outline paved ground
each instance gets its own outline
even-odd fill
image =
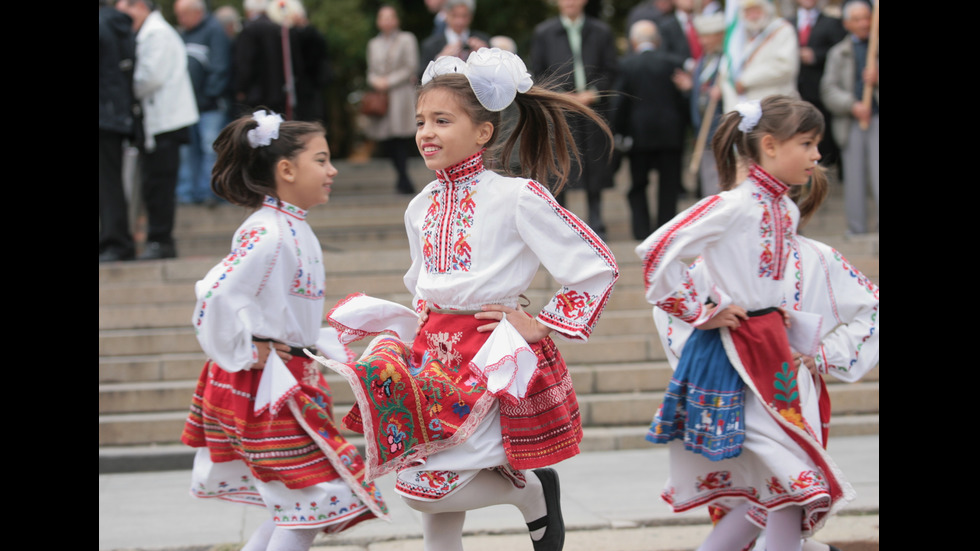
[[[694,550],[710,528],[704,511],[675,516],[658,497],[668,474],[666,448],[651,445],[650,449],[586,453],[557,465],[561,477],[563,512],[568,531],[565,550],[570,551]],[[100,550],[235,550],[267,516],[264,510],[257,507],[194,499],[188,495],[189,471],[99,475]],[[840,515],[832,519],[818,537],[822,540],[836,543],[845,551],[864,551],[878,548],[879,456],[879,436],[840,437],[831,441],[830,452],[857,491],[858,498]],[[318,540],[317,547],[346,551],[405,551],[422,549],[419,517],[393,493],[391,476],[381,479],[379,485],[388,500],[392,522],[370,521],[340,535]],[[502,506],[471,512],[467,519],[465,545],[467,551],[531,550],[531,545],[519,513],[514,507]]]

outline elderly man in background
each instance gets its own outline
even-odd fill
[[[702,197],[719,193],[720,189],[718,172],[711,146],[711,141],[723,114],[720,87],[717,80],[723,57],[723,47],[726,27],[723,13],[717,12],[707,15],[701,15],[694,18],[694,24],[697,31],[703,54],[696,64],[692,72],[675,72],[674,81],[678,88],[689,94],[691,120],[696,136],[701,130],[702,124],[708,124],[698,170],[700,193]],[[708,110],[713,102],[714,106],[712,112]]]
[[[203,0],[177,0],[174,5],[175,13],[187,51],[188,70],[194,90],[200,120],[190,128],[190,143],[182,146],[180,150],[181,161],[177,189],[177,198],[180,203],[213,203],[217,201],[210,188],[211,171],[216,158],[212,145],[226,122],[226,105],[223,105],[230,78],[230,41],[221,24],[207,12]]]
[[[870,187],[877,209],[879,194],[879,80],[877,55],[871,66],[867,62],[871,22],[871,7],[861,0],[853,0],[845,5],[843,12],[843,24],[849,35],[830,50],[821,86],[824,103],[832,115],[832,130],[842,149],[842,163],[845,194],[845,207],[849,234],[865,234],[868,230],[866,215],[866,189]],[[865,87],[872,87],[872,101],[868,106],[862,102]]]
[[[134,96],[140,103],[142,114],[143,141],[141,145],[140,163],[142,194],[146,206],[148,222],[146,246],[137,259],[148,260],[176,257],[176,250],[173,235],[176,201],[175,191],[180,157],[179,152],[180,145],[188,141],[189,127],[198,122],[198,113],[193,90],[187,68],[187,57],[184,44],[177,32],[167,23],[152,0],[119,0],[115,7],[131,17],[136,35],[136,60],[133,79]]]
[[[723,64],[722,95],[725,112],[732,110],[739,102],[747,100],[760,100],[769,95],[780,94],[798,97],[797,84],[800,60],[797,34],[793,26],[785,20],[775,16],[773,5],[767,0],[742,0],[740,7],[745,41],[730,66]]]
[[[616,88],[612,124],[615,134],[631,137],[630,163],[632,186],[628,194],[634,240],[643,240],[659,225],[664,224],[675,216],[682,175],[681,161],[685,135],[688,124],[688,103],[683,94],[673,82],[674,74],[682,69],[685,58],[659,49],[660,41],[657,27],[652,21],[639,20],[630,27],[629,38],[634,52],[622,62]],[[658,202],[656,223],[651,223],[647,195],[650,170],[658,171]]]

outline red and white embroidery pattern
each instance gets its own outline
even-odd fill
[[[548,307],[539,313],[539,317],[552,325],[570,333],[581,331],[587,336],[598,320],[618,275],[618,266],[611,252],[594,231],[578,218],[559,205],[547,191],[537,182],[529,181],[526,188],[544,200],[560,219],[577,233],[603,262],[607,266],[613,269],[615,275],[607,288],[599,295],[591,295],[586,292],[579,292],[564,286],[550,301]]]
[[[450,271],[469,271],[472,263],[472,249],[469,241],[470,231],[474,223],[476,186],[483,169],[482,151],[463,162],[450,168],[436,172],[439,183],[430,194],[430,204],[421,227],[422,249],[425,266],[428,273],[446,273]]]
[[[762,211],[760,228],[761,248],[758,276],[778,280],[783,280],[788,254],[792,247],[792,241],[795,235],[795,226],[789,211],[783,203],[788,187],[768,174],[757,164],[750,169],[749,179],[755,182],[759,191],[752,193]]]
[[[655,269],[663,260],[664,255],[674,241],[678,231],[701,219],[715,208],[721,205],[722,197],[714,196],[705,200],[684,218],[673,225],[656,246],[650,249],[643,260],[643,268],[645,287],[650,288],[650,278]],[[701,315],[701,304],[694,284],[689,275],[685,273],[685,281],[682,288],[666,299],[659,302],[657,306],[687,322],[693,322]]]
[[[459,343],[463,336],[463,332],[455,332],[451,334],[447,332],[435,332],[427,334],[427,341],[429,353],[453,371],[457,371],[462,357],[461,352],[455,349],[455,345]]]

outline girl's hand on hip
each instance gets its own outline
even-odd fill
[[[257,342],[256,347],[258,351],[258,361],[249,368],[255,370],[264,369],[269,355],[273,349],[285,363],[289,361],[294,357],[290,353],[290,347],[282,343],[275,343],[270,341],[268,342]]]
[[[416,332],[417,337],[421,331],[422,327],[427,323],[429,316],[430,310],[426,302],[417,316],[419,316]]]
[[[535,318],[524,312],[522,308],[512,308],[498,304],[489,304],[482,307],[482,312],[475,314],[475,318],[479,319],[494,320],[493,322],[476,328],[480,332],[486,332],[493,331],[506,314],[509,322],[529,344],[536,343],[550,335],[552,329],[541,323]]]
[[[706,330],[726,327],[732,330],[737,330],[741,324],[741,320],[748,320],[748,316],[745,309],[736,305],[730,305],[723,310],[714,314],[712,317],[696,328]],[[710,312],[717,308],[712,304]]]
[[[783,318],[783,321],[786,328],[791,328],[792,322],[789,311],[785,309],[780,307],[778,309]]]

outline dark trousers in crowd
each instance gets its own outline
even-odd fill
[[[676,215],[679,192],[682,188],[682,151],[669,149],[648,151],[634,150],[630,152],[631,189],[628,193],[628,201],[631,209],[633,238],[643,240],[659,226],[667,222]],[[647,189],[649,182],[649,174],[651,170],[658,170],[658,184],[657,219],[655,224],[651,221],[647,195]]]
[[[123,186],[123,134],[99,130],[99,220],[100,224],[99,245],[100,258],[104,255],[111,260],[122,260],[132,258],[134,253],[134,244],[129,225],[127,204]]]
[[[164,133],[155,136],[156,148],[151,152],[141,152],[140,160],[142,195],[147,214],[147,247],[161,247],[165,251],[164,256],[175,256],[167,253],[174,249],[173,231],[175,219],[176,197],[175,193],[180,162],[180,146],[188,141],[188,132],[185,128],[176,131]]]

